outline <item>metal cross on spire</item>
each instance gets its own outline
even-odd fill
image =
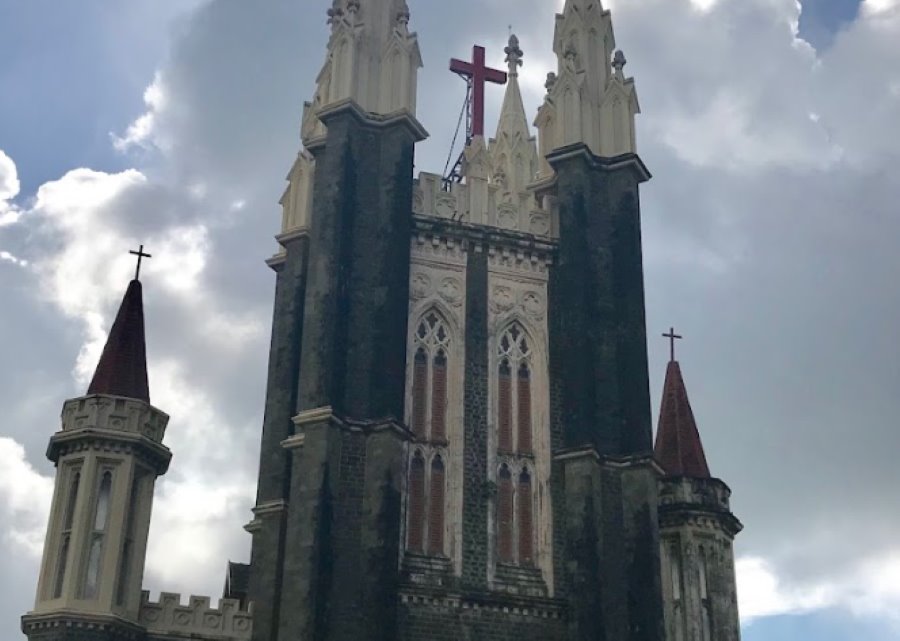
[[[675,341],[683,339],[683,336],[676,334],[674,328],[670,328],[669,333],[661,335],[665,338],[668,338],[670,341],[670,359],[673,363],[675,360]]]
[[[144,252],[144,245],[140,245],[139,249],[138,251],[130,250],[129,253],[133,255],[137,256],[137,262],[135,276],[134,280],[139,280],[140,276],[140,271],[142,263],[142,258],[152,258],[152,255]]]
[[[485,47],[475,45],[473,49],[472,63],[453,58],[450,63],[450,70],[468,79],[471,89],[471,99],[469,107],[470,118],[469,139],[484,135],[485,84],[489,82],[503,85],[507,82],[507,74],[502,71],[488,67],[486,63]]]

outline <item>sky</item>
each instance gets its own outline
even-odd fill
[[[641,191],[652,391],[656,408],[669,347],[660,334],[672,325],[687,338],[677,349],[712,470],[732,487],[734,511],[746,526],[737,539],[739,595],[745,641],[900,639],[900,425],[900,361],[898,357],[900,196],[900,0],[614,0],[606,2],[640,96],[638,151],[655,176]],[[299,147],[299,117],[324,56],[327,0],[128,0],[0,0],[0,406],[5,408],[0,437],[0,638],[17,638],[18,617],[31,607],[55,471],[44,454],[64,400],[83,394],[134,265],[127,251],[144,243],[154,256],[143,269],[152,401],[172,416],[165,442],[174,452],[173,466],[157,487],[145,584],[150,590],[219,595],[227,559],[246,561],[250,537],[242,530],[253,504],[274,281],[263,261],[275,252],[284,178]],[[555,0],[458,0],[451,4],[409,0],[425,63],[420,76],[419,118],[432,135],[417,151],[417,170],[442,171],[465,90],[445,62],[483,43],[496,67],[511,24],[526,55],[522,81],[527,109],[534,113],[542,100],[544,76],[554,67],[551,45]],[[496,122],[501,90],[490,91],[488,123]]]

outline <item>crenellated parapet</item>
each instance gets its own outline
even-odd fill
[[[521,192],[513,196],[502,183],[467,175],[466,183],[451,183],[446,191],[442,177],[436,174],[422,172],[414,183],[413,200],[413,213],[420,216],[487,226],[549,238],[555,236],[554,211],[554,199],[550,196],[535,197],[533,193]]]
[[[78,451],[100,450],[134,454],[151,464],[161,474],[166,472],[172,453],[162,444],[169,416],[143,400],[102,394],[95,394],[65,401],[61,415],[62,429],[53,436],[48,447],[47,456],[56,463],[60,458]]]
[[[244,610],[237,599],[220,599],[217,607],[212,607],[210,598],[206,597],[191,596],[186,604],[182,604],[181,595],[172,593],[162,593],[158,601],[151,601],[149,591],[143,591],[139,615],[139,623],[147,629],[149,638],[162,641],[172,638],[187,638],[214,639],[224,641],[250,641],[252,634],[253,623],[252,606]]]

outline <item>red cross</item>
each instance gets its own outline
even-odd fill
[[[450,70],[469,79],[473,91],[471,107],[471,137],[484,136],[485,83],[490,82],[504,85],[507,81],[507,73],[486,66],[485,48],[480,46],[473,46],[473,62],[467,62],[456,59],[452,59],[450,63]]]

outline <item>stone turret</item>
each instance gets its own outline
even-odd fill
[[[585,144],[594,155],[605,157],[614,157],[636,151],[634,117],[640,110],[633,79],[624,77],[625,56],[619,51],[614,54],[615,42],[610,12],[605,10],[599,0],[567,0],[563,12],[557,15],[554,39],[554,49],[558,62],[557,72],[548,74],[546,98],[534,124],[539,128],[541,157],[545,158],[555,149],[581,143]],[[543,160],[540,170],[542,178],[549,178],[553,173],[549,163]]]
[[[128,287],[87,394],[65,402],[62,412],[62,429],[51,438],[47,456],[57,467],[57,478],[34,611],[23,617],[23,631],[33,639],[102,639],[140,634],[139,613],[142,601],[141,589],[155,480],[167,470],[172,453],[162,443],[169,416],[150,404],[147,375],[141,283],[135,279]]]
[[[673,360],[668,365],[662,399],[655,454],[666,475],[660,480],[660,504],[659,508],[663,586],[667,639],[671,641],[740,641],[740,632],[737,604],[733,540],[743,527],[730,510],[731,491],[725,483],[711,476],[682,375],[679,363]]]

